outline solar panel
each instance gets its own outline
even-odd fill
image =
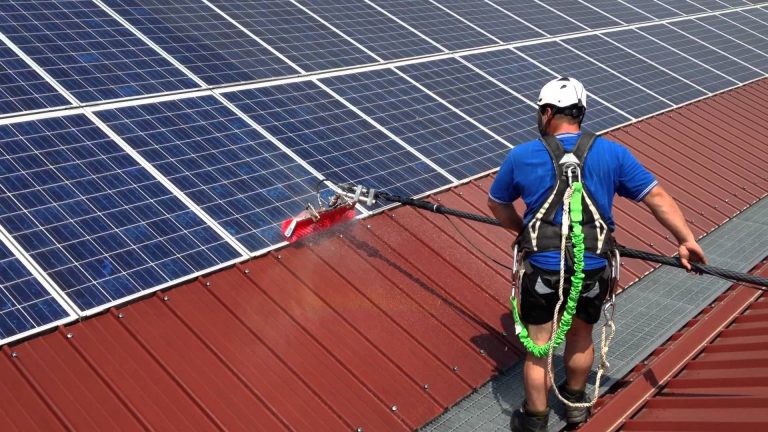
[[[729,54],[737,56],[733,53],[738,52],[743,56],[748,55],[751,62],[741,59],[754,67],[765,71],[768,51],[768,38],[749,28],[741,25],[730,19],[737,14],[731,13],[721,15],[702,17],[697,20],[713,29],[750,47],[748,50],[737,46],[733,48],[736,51],[728,51]],[[764,32],[766,28],[758,31]],[[751,53],[755,54],[753,56],[749,55]],[[757,50],[757,54],[753,53]]]
[[[750,11],[736,11],[734,12],[720,15],[725,19],[742,27],[761,36],[767,34],[768,30],[768,13],[765,14],[766,22],[762,21],[750,14],[744,13]]]
[[[741,82],[745,82],[753,79],[761,75],[759,72],[737,61],[701,42],[665,24],[645,27],[638,29],[642,32],[669,45],[673,46],[678,50],[692,57],[729,77]]]
[[[768,10],[761,8],[754,8],[738,11],[741,13],[745,14],[754,19],[764,24],[768,24]]]
[[[497,41],[485,34],[480,30],[432,2],[428,0],[389,0],[385,2],[377,2],[377,5],[410,26],[449,50],[459,50],[495,44]]]
[[[710,11],[717,11],[725,9],[732,5],[725,4],[725,2],[718,0],[692,0],[689,2],[695,3],[699,7],[704,8]],[[749,4],[742,2],[734,2],[738,4],[732,6],[744,6]]]
[[[212,0],[211,2],[244,27],[305,71],[315,71],[375,63],[377,60],[323,23],[291,2],[280,0]]]
[[[526,99],[535,103],[542,85],[556,77],[554,73],[545,70],[516,53],[507,49],[467,55],[463,58],[500,82],[518,93]],[[601,131],[626,122],[632,119],[631,118],[605,105],[598,99],[591,97],[587,103],[588,108],[584,121],[585,128],[596,131]]]
[[[336,28],[384,60],[421,56],[443,52],[440,48],[364,1],[360,0],[312,0],[299,2],[305,7]]]
[[[720,4],[721,3],[727,6],[732,7],[747,6],[751,4],[750,2],[743,0],[718,0]]]
[[[568,16],[571,19],[591,29],[597,29],[621,25],[621,22],[590,6],[578,0],[540,0],[540,2],[549,6]]]
[[[699,62],[693,57],[688,57],[681,53],[676,51],[671,46],[667,46],[633,29],[619,31],[607,33],[603,35],[608,39],[660,66],[695,84],[709,92],[716,92],[732,86],[739,83],[738,82]]]
[[[666,102],[622,77],[613,73],[608,69],[574,52],[559,42],[548,42],[531,46],[524,46],[516,49],[540,62],[557,73],[566,76],[572,76],[580,80],[592,94],[609,103],[633,117],[637,118],[671,107],[670,103]]]
[[[482,0],[437,0],[438,3],[485,31],[503,41],[508,42],[539,38],[546,35],[542,32],[487,2]]]
[[[43,285],[11,251],[8,246],[0,241],[0,344],[5,344],[11,340],[22,337],[26,334],[54,326],[73,318],[73,314],[47,289]]]
[[[0,126],[0,183],[3,193],[0,197],[0,206],[5,209],[0,220],[8,232],[81,311],[97,310],[110,304],[237,259],[241,255],[84,115],[78,115],[23,122]]]
[[[80,0],[15,0],[0,3],[0,31],[80,101],[90,102],[189,89],[198,87],[195,82],[94,3]]]
[[[560,14],[536,2],[521,2],[517,0],[492,0],[492,2],[507,11],[511,13],[521,21],[529,24],[548,35],[556,35],[584,31],[588,28],[567,18],[567,14]]]
[[[522,142],[535,138],[537,134],[534,121],[536,108],[529,102],[517,96],[458,59],[449,58],[440,60],[413,64],[397,67],[401,71],[448,103],[457,108],[511,144]]]
[[[170,55],[209,85],[218,85],[270,78],[297,74],[297,70],[266,48],[245,32],[213,9],[197,0],[175,0],[172,5],[168,1],[154,0],[103,0],[108,6]]]
[[[306,203],[314,200],[313,188],[318,179],[213,96],[198,97],[101,111],[96,114],[187,196],[214,219],[252,253],[283,241],[277,224],[303,210]]]
[[[641,85],[659,95],[663,95],[666,99],[676,104],[681,104],[706,95],[706,92],[683,80],[619,46],[612,43],[600,35],[592,35],[563,41],[567,45],[588,56],[593,60],[628,78],[633,82]]]
[[[681,16],[680,12],[665,4],[667,2],[658,2],[654,0],[633,0],[629,3],[634,7],[652,16],[657,19],[662,19]]]
[[[768,57],[760,51],[748,46],[732,37],[729,33],[723,33],[733,30],[732,25],[721,18],[717,17],[711,17],[706,23],[698,22],[698,20],[688,20],[670,23],[670,25],[676,29],[685,33],[735,59],[758,70],[752,75],[756,78],[762,75],[759,71],[768,72]]]
[[[70,102],[49,83],[6,45],[0,42],[0,115],[58,107],[69,106]]]
[[[654,17],[633,6],[631,2],[626,2],[611,0],[589,0],[588,4],[598,9],[604,13],[627,24],[636,23],[654,20]]]
[[[478,127],[444,104],[392,70],[386,69],[327,78],[322,81],[359,109],[456,178],[466,178],[498,167],[510,148]]]
[[[364,182],[371,187],[411,195],[427,192],[448,184],[449,180],[393,139],[313,82],[307,81],[227,93],[224,97],[327,178],[339,182]]]
[[[701,13],[708,12],[705,8],[698,6],[692,2],[685,0],[666,0],[662,3],[674,9],[684,15],[696,14]]]

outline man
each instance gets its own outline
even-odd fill
[[[608,293],[610,272],[607,266],[612,243],[611,233],[614,229],[612,207],[614,194],[646,204],[655,216],[678,240],[679,256],[686,269],[690,271],[689,260],[706,263],[704,253],[696,241],[677,204],[662,188],[653,177],[624,146],[581,130],[581,125],[586,109],[586,91],[580,82],[571,78],[558,78],[548,83],[542,88],[538,102],[538,127],[542,138],[516,146],[503,163],[490,190],[488,206],[504,227],[518,234],[518,243],[524,251],[523,267],[525,271],[520,284],[520,316],[533,342],[543,346],[550,338],[559,286],[561,228],[563,195],[570,182],[581,180],[584,186],[582,227],[585,235],[584,271],[585,277],[572,325],[566,336],[564,357],[567,379],[558,390],[570,402],[586,402],[586,381],[594,359],[592,328],[599,319],[602,305]],[[550,384],[546,370],[546,357],[540,358],[528,353],[524,365],[525,402],[513,418],[513,431],[546,431],[549,412],[547,400]],[[568,423],[580,423],[586,420],[589,409],[566,407]],[[524,217],[520,218],[512,203],[521,197],[526,205]],[[573,275],[573,250],[570,244],[565,275]],[[570,277],[565,277],[565,297],[570,290]]]

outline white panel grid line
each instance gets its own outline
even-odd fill
[[[443,10],[462,21],[463,22],[468,25],[492,39],[501,44],[503,41],[494,36],[483,29],[468,21],[460,15],[455,13],[441,4],[434,0],[428,0],[433,4]]]
[[[313,80],[313,82],[322,88],[347,107],[383,132],[388,136],[431,167],[454,183],[458,183],[460,180],[450,175],[447,171],[436,164],[417,150],[410,146],[379,123],[364,113],[330,88],[318,80]]]
[[[79,107],[83,104],[60,84],[55,80],[40,66],[17,46],[4,34],[0,31],[0,40],[4,43],[36,72],[40,75],[51,85],[65,97],[75,107]]]
[[[646,88],[642,85],[638,83],[634,82],[628,78],[611,69],[599,62],[593,59],[589,56],[573,48],[567,44],[559,42],[560,45],[565,47],[572,51],[578,55],[588,60],[597,65],[601,68],[614,75],[620,79],[627,82],[632,85],[636,86],[641,89],[653,95],[672,106],[676,105],[670,101],[662,96]],[[629,53],[634,55],[630,50]]]
[[[522,52],[511,47],[510,50],[538,66],[542,69],[550,73],[554,78],[560,75],[556,73],[551,69],[540,63],[534,59],[528,56]],[[599,101],[604,105],[623,115],[629,119],[634,119],[634,117],[623,111],[597,96],[593,95],[592,94],[592,98]]]
[[[457,108],[417,82],[395,67],[394,70],[399,75],[415,86],[452,110],[463,118],[490,135],[495,139],[501,142],[511,149],[514,146],[501,137],[491,131]]]
[[[727,38],[743,46],[756,53],[761,55],[766,56],[766,54],[761,52],[746,44],[712,27],[707,24],[696,19],[694,21],[706,27]],[[743,61],[733,58],[740,62],[761,73],[765,73],[765,72],[743,62]],[[717,49],[720,52],[726,53],[714,47],[711,48]],[[730,54],[729,57],[734,58]],[[707,45],[711,47],[708,43]]]
[[[86,116],[92,121],[127,153],[141,166],[145,169],[157,180],[207,224],[218,234],[224,239],[244,257],[247,256],[247,250],[238,242],[221,226],[182,192],[168,179],[163,175],[142,156],[91,111],[86,110]]]
[[[707,94],[711,94],[711,92],[705,89],[677,74],[660,65],[636,52],[635,52],[624,47],[619,43],[608,38],[603,35],[598,35],[610,43],[619,47],[629,52],[651,64],[660,69],[671,75],[692,86],[702,91]]]
[[[589,31],[590,29],[586,26],[576,20],[575,20],[571,18],[554,8],[553,8],[546,4],[538,0],[534,0],[536,3],[552,11],[566,19],[576,24],[585,29],[585,31]],[[487,0],[485,1],[489,1],[491,0]],[[581,32],[578,33],[581,34]]]
[[[297,70],[301,74],[306,74],[307,72],[287,58],[264,41],[220,9],[214,5],[208,0],[200,0],[205,4],[218,13],[234,25],[256,41],[275,55],[282,60]]]
[[[656,18],[631,4],[631,2],[623,0],[619,0],[619,2],[645,15],[650,18],[650,21],[654,21],[657,19]]]
[[[611,15],[607,12],[605,12],[591,5],[588,1],[582,0],[578,0],[579,2],[592,9],[599,13],[609,17],[624,25],[628,24],[624,21],[615,16]]]
[[[535,30],[541,34],[543,38],[550,36],[544,32],[540,29],[524,20],[517,18],[514,14],[491,1],[492,0],[485,0],[485,2],[489,4],[500,11],[500,12],[510,16],[527,26]],[[565,18],[572,21],[572,19],[566,16],[561,14]]]
[[[667,27],[671,28],[677,32],[697,41],[710,48],[749,68],[763,75],[766,73],[742,61],[719,49],[709,44],[702,41],[697,38],[687,34],[687,33],[671,26],[667,25]],[[719,32],[719,30],[718,33],[723,34]]]
[[[469,67],[486,78],[515,96],[522,101],[531,106],[535,108],[538,108],[537,104],[532,101],[527,99],[517,92],[486,73],[461,57],[462,56],[453,56],[465,65]]]
[[[406,28],[434,45],[439,48],[444,52],[448,52],[450,51],[438,43],[404,22],[398,18],[394,16],[374,3],[370,0],[365,0],[365,2]]]

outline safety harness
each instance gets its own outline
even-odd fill
[[[572,152],[566,152],[560,142],[552,135],[541,137],[555,166],[556,182],[548,197],[525,228],[515,244],[513,270],[513,283],[510,301],[515,323],[516,333],[527,350],[537,357],[548,356],[547,370],[558,398],[566,404],[575,407],[590,407],[599,396],[599,380],[609,365],[606,359],[608,346],[615,333],[615,328],[612,318],[615,305],[615,287],[618,280],[619,264],[611,233],[582,182],[582,173],[585,158],[596,138],[595,134],[583,131]],[[602,329],[599,365],[594,400],[583,403],[572,403],[562,397],[557,389],[552,368],[553,349],[561,344],[570,328],[584,281],[584,255],[586,251],[608,258],[609,286],[608,300],[603,310],[606,319]],[[560,250],[559,295],[552,322],[552,336],[546,344],[538,345],[532,341],[519,316],[517,301],[517,289],[520,285],[527,266],[522,262],[530,252]],[[565,271],[567,266],[573,268],[570,291],[562,317],[557,319],[564,299]],[[558,208],[563,208],[561,224],[555,224],[555,218]],[[582,212],[585,206],[590,212]],[[610,334],[606,334],[606,328],[610,328]]]

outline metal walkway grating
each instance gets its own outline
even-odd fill
[[[609,351],[610,370],[603,378],[601,393],[626,374],[636,365],[729,287],[732,283],[708,276],[691,277],[680,269],[661,267],[643,278],[618,297],[615,319],[617,332]],[[512,412],[519,407],[523,399],[522,361],[498,376],[421,429],[429,432],[468,431],[509,431]],[[764,198],[702,239],[700,243],[707,253],[711,264],[740,271],[748,271],[768,255],[768,198]],[[553,408],[548,430],[561,430],[565,425],[562,404],[552,395],[549,402]],[[564,379],[560,347],[555,362],[558,382]],[[601,327],[599,323],[595,328],[595,340],[599,340]],[[588,381],[594,383],[594,371]]]

